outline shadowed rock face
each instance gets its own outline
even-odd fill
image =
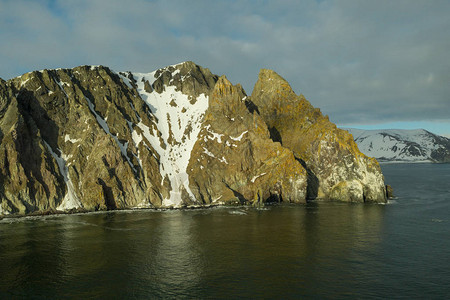
[[[305,202],[307,196],[352,201],[384,201],[378,194],[378,182],[383,180],[378,164],[360,153],[349,135],[339,130],[307,102],[302,96],[296,96],[285,81],[272,71],[262,71],[251,98],[248,98],[240,85],[233,86],[224,76],[220,78],[207,70],[189,61],[149,73],[115,72],[103,66],[95,67],[83,66],[72,69],[45,70],[28,73],[8,81],[0,80],[0,214],[79,209],[86,210],[99,210],[139,207],[162,207],[217,203],[243,203],[256,204],[267,201]]]
[[[296,158],[304,162],[305,167],[308,171],[310,180],[309,196],[327,199],[357,202],[386,202],[384,180],[378,163],[375,159],[367,157],[360,152],[352,137],[348,132],[338,129],[335,124],[331,123],[327,116],[323,116],[319,109],[315,108],[305,99],[303,95],[297,96],[286,81],[272,70],[261,70],[259,77],[252,94],[251,100],[256,106],[271,132],[273,137],[281,142],[283,146],[293,151]]]
[[[30,211],[40,207],[44,209],[49,208],[53,202],[61,201],[64,195],[61,191],[62,182],[55,171],[54,165],[51,158],[47,155],[41,137],[41,133],[35,122],[29,116],[15,96],[15,89],[1,81],[0,86],[0,142],[0,160],[1,164],[0,173],[0,192],[1,206],[0,211],[12,213]]]
[[[135,92],[127,88],[117,75],[106,68],[79,67],[72,70],[54,70],[28,73],[8,82],[9,88],[15,96],[12,100],[10,107],[14,115],[10,117],[14,120],[13,130],[6,128],[2,121],[2,131],[10,134],[13,142],[2,141],[1,147],[8,149],[15,148],[5,159],[12,174],[18,174],[16,178],[11,176],[11,181],[3,185],[2,204],[7,211],[31,212],[36,210],[82,208],[90,210],[97,209],[105,209],[112,206],[123,207],[137,206],[145,200],[149,203],[158,203],[159,193],[152,193],[153,182],[158,183],[158,173],[152,171],[157,165],[156,161],[146,160],[142,169],[136,168],[137,163],[132,154],[138,151],[136,147],[127,147],[127,160],[122,154],[118,146],[132,139],[127,121],[137,122],[137,116],[131,107],[132,103],[144,121],[150,125],[152,121],[145,112],[146,108],[140,103]],[[99,120],[107,120],[107,132],[101,125]],[[153,175],[145,176],[146,172]],[[23,169],[23,173],[16,171]],[[18,159],[12,159],[13,155]]]

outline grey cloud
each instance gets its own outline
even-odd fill
[[[153,1],[137,0],[132,2],[115,0],[79,1],[72,0],[56,1],[57,10],[49,8],[48,2],[0,1],[0,39],[5,42],[0,49],[1,64],[0,77],[9,78],[34,69],[74,66],[84,64],[104,64],[118,70],[150,71],[156,68],[186,60],[192,60],[219,74],[224,74],[235,83],[241,83],[250,94],[260,68],[271,68],[287,79],[297,93],[302,93],[334,121],[341,124],[420,120],[447,120],[450,103],[450,40],[447,35],[450,30],[450,1],[313,1],[251,1]]]

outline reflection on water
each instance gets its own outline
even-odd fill
[[[182,295],[187,296],[193,288],[199,284],[200,276],[202,269],[202,258],[198,249],[197,240],[195,240],[195,234],[192,230],[192,216],[187,215],[183,212],[172,212],[164,215],[163,225],[159,227],[156,234],[158,238],[157,242],[146,246],[152,251],[144,257],[145,261],[142,267],[144,268],[147,275],[142,281],[143,287],[142,291],[146,292],[147,282],[151,282],[155,286],[153,296],[176,296]],[[149,296],[153,294],[149,293]]]
[[[1,252],[2,272],[0,291],[9,295],[59,297],[140,297],[231,297],[238,295],[245,297],[282,297],[319,294],[324,285],[331,287],[329,295],[345,295],[343,284],[354,285],[360,276],[370,280],[367,269],[371,255],[377,252],[385,206],[329,203],[312,203],[305,206],[292,205],[271,207],[264,210],[245,208],[222,208],[191,211],[165,211],[111,212],[98,214],[57,216],[30,220],[24,219],[8,224],[4,222],[0,225],[2,243]],[[367,266],[363,268],[353,267],[359,265]]]
[[[401,166],[383,166],[388,183],[394,186],[398,199],[392,205],[372,205],[337,203],[310,203],[306,205],[279,205],[260,210],[246,207],[175,211],[154,211],[112,212],[92,214],[55,216],[0,221],[0,298],[22,297],[45,298],[222,298],[291,298],[308,297],[331,298],[380,298],[413,297],[444,298],[450,293],[448,286],[450,275],[448,267],[450,242],[449,222],[450,204],[448,181],[449,166]],[[415,187],[423,187],[425,181],[427,193]]]

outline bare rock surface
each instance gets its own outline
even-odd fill
[[[271,141],[266,124],[256,112],[250,113],[245,104],[246,95],[241,86],[233,86],[223,75],[216,84],[210,98],[210,102],[199,137],[193,151],[188,169],[192,184],[192,189],[204,203],[231,202],[243,204],[249,202],[253,204],[264,202],[268,199],[274,201],[305,202],[307,178],[306,172],[299,162],[295,160],[293,153],[276,142]]]
[[[104,66],[82,66],[71,69],[34,71],[7,81],[0,80],[0,215],[64,211],[79,211],[155,207],[180,207],[191,205],[230,204],[234,203],[259,205],[269,201],[305,203],[308,197],[347,201],[385,201],[384,182],[378,163],[360,153],[350,134],[339,129],[301,96],[297,96],[283,79],[272,71],[263,70],[250,98],[240,85],[232,85],[224,76],[220,77],[190,61],[148,73],[116,72]]]
[[[285,147],[293,151],[296,158],[302,161],[309,174],[309,180],[308,197],[335,200],[357,202],[386,202],[384,180],[378,161],[366,156],[360,152],[351,135],[347,131],[339,129],[325,116],[308,102],[303,95],[296,95],[290,86],[283,78],[273,71],[269,70],[261,70],[258,80],[251,96],[251,101],[257,108],[267,125],[271,134],[272,139],[278,141]]]

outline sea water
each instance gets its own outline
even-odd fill
[[[412,298],[441,299],[450,297],[450,164],[382,164],[386,182],[393,186],[396,197],[386,205],[313,202],[303,205],[278,205],[257,209],[245,207],[158,211],[150,210],[106,212],[100,213],[7,219],[0,221],[0,298],[71,298],[75,299],[92,298],[303,298]]]

